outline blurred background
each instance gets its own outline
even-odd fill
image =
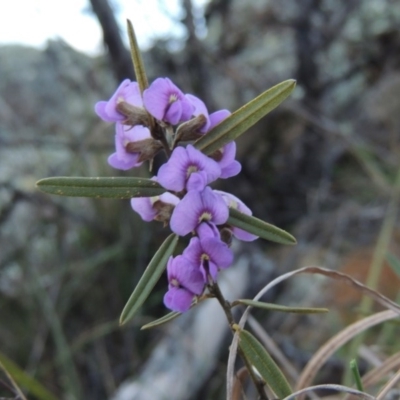
[[[139,317],[123,328],[118,327],[119,315],[147,263],[169,232],[156,222],[145,224],[130,208],[129,201],[53,197],[39,192],[34,182],[47,176],[150,176],[146,167],[124,173],[111,169],[105,161],[114,148],[113,127],[97,118],[93,110],[96,101],[108,99],[123,78],[135,79],[127,47],[126,17],[134,23],[150,81],[157,77],[169,77],[186,93],[192,93],[204,100],[210,112],[223,108],[233,111],[273,85],[290,78],[298,80],[294,95],[238,139],[238,158],[242,165],[242,174],[216,185],[242,199],[257,216],[294,234],[300,243],[294,248],[274,245],[261,240],[236,249],[238,258],[258,254],[262,261],[249,265],[244,293],[250,298],[274,276],[303,266],[316,265],[346,272],[377,287],[392,300],[398,296],[400,279],[385,261],[386,256],[400,257],[400,231],[398,215],[400,184],[400,2],[393,0],[304,0],[300,2],[263,0],[89,1],[54,2],[21,0],[1,7],[0,38],[0,351],[61,399],[129,399],[118,394],[122,384],[144,373],[159,343],[170,333],[168,326],[142,332],[140,326],[167,313],[161,301],[168,283],[162,278]],[[296,317],[271,313],[255,313],[256,317],[299,370],[318,347],[334,333],[357,317],[360,298],[351,288],[310,275],[290,281],[270,296],[269,301],[330,307],[330,315],[321,317]],[[202,367],[205,372],[185,395],[159,398],[222,399],[230,333],[225,329],[215,358]],[[383,358],[398,349],[399,326],[392,325],[372,338]],[[340,380],[344,364],[339,354],[325,372],[330,380]],[[6,376],[0,373],[0,396],[11,398],[16,396]],[[173,339],[179,341],[186,328],[182,324]],[[172,368],[173,360],[168,358],[165,369]],[[377,277],[371,279],[371,264]]]

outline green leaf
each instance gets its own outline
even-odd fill
[[[359,391],[364,392],[362,381],[358,367],[357,362],[354,358],[350,362],[350,369],[353,375],[354,381],[355,379],[356,386]]]
[[[127,27],[130,45],[131,55],[132,60],[134,68],[136,79],[138,83],[141,94],[148,86],[148,81],[144,66],[143,60],[141,54],[137,41],[133,26],[130,20],[128,18],[127,23]]]
[[[396,274],[400,277],[400,260],[394,254],[390,253],[389,252],[386,256],[386,258],[391,267]]]
[[[296,80],[288,80],[278,84],[260,95],[233,113],[210,131],[195,142],[194,146],[205,154],[209,155],[223,147],[226,144],[234,140],[246,131],[264,116],[278,106],[281,102],[287,98],[294,89],[296,84]]]
[[[136,313],[150,294],[165,269],[168,259],[173,253],[178,241],[178,236],[174,234],[170,234],[155,254],[143,274],[123,310],[120,317],[120,325],[124,324],[128,321],[133,318]]]
[[[292,235],[285,231],[273,225],[267,223],[255,217],[247,215],[233,208],[229,209],[230,216],[227,222],[228,224],[244,230],[260,237],[267,240],[282,244],[293,245],[297,243],[296,239]]]
[[[142,326],[140,330],[144,330],[149,329],[154,327],[159,326],[168,322],[182,315],[182,313],[178,312],[171,312],[166,315],[156,320]]]
[[[39,180],[36,184],[41,191],[51,194],[65,196],[84,197],[127,199],[135,197],[150,197],[159,195],[165,192],[165,189],[161,187],[158,183],[149,179],[141,178],[121,177],[51,177]]]
[[[44,387],[37,381],[26,373],[21,369],[15,363],[2,353],[0,353],[0,365],[9,376],[13,379],[15,383],[25,388],[39,400],[57,400],[57,398],[52,394]]]
[[[329,311],[328,309],[324,308],[315,308],[293,307],[289,307],[275,304],[256,301],[245,299],[240,299],[233,302],[232,305],[233,306],[240,304],[264,309],[274,311],[293,313],[309,314],[314,313],[325,313]]]
[[[239,345],[248,360],[257,370],[261,376],[277,396],[279,398],[284,398],[292,394],[292,390],[288,382],[282,372],[265,349],[255,337],[249,332],[245,330],[241,330],[237,325],[235,329],[239,330]]]

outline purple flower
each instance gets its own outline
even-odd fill
[[[174,311],[183,312],[188,311],[193,300],[196,295],[199,295],[203,292],[205,283],[204,282],[203,277],[199,269],[182,255],[174,258],[171,256],[168,261],[167,270],[169,285],[169,289],[164,298],[164,303],[166,307]]]
[[[223,191],[215,190],[216,193],[220,194],[229,208],[233,208],[247,215],[252,215],[252,211],[238,198],[232,194]],[[243,241],[253,241],[259,237],[255,235],[236,227],[231,227],[232,233],[239,239]]]
[[[167,189],[179,192],[186,188],[188,191],[195,190],[201,191],[208,184],[215,180],[220,176],[221,170],[218,164],[191,145],[185,147],[176,147],[167,163],[163,164],[159,170],[157,178],[160,184]]]
[[[229,116],[231,115],[231,112],[229,110],[223,109],[221,110],[219,110],[209,115],[210,124],[208,129],[207,132],[213,128]]]
[[[155,219],[158,220],[165,221],[165,217],[168,219],[166,214],[170,213],[173,207],[179,203],[180,199],[176,196],[171,193],[167,192],[159,196],[147,197],[139,197],[131,199],[131,205],[134,211],[138,213],[144,221],[151,221]]]
[[[158,120],[167,122],[173,125],[189,120],[192,116],[194,109],[194,107],[177,86],[173,84],[171,80],[167,78],[158,78],[143,92],[143,100],[145,107],[150,114]]]
[[[213,223],[214,225],[224,224],[227,220],[229,216],[229,211],[227,205],[221,195],[215,192],[209,187],[207,186],[202,192],[194,190],[188,192],[175,208],[171,216],[170,225],[172,231],[180,236],[184,236],[194,230],[203,222]]]
[[[200,130],[201,134],[207,132],[210,128],[210,120],[207,108],[204,102],[195,96],[191,94],[186,94],[185,96],[191,103],[194,107],[193,116],[196,117],[200,115],[204,115],[205,118],[206,116],[206,123],[204,124]]]
[[[132,82],[128,79],[125,79],[120,85],[112,96],[108,101],[100,101],[96,103],[95,107],[95,111],[98,116],[105,121],[110,122],[114,122],[126,120],[126,116],[117,111],[117,104],[122,101],[129,103],[137,107],[142,107],[143,105],[139,87],[137,82]]]
[[[120,122],[117,122],[116,127],[115,142],[116,152],[109,156],[108,162],[113,168],[124,170],[128,170],[134,167],[140,166],[142,163],[138,161],[140,153],[131,153],[127,151],[126,146],[131,142],[135,142],[146,139],[151,138],[151,135],[149,129],[139,125],[130,128],[121,124]]]
[[[224,179],[229,178],[238,174],[241,170],[241,164],[235,160],[236,152],[236,142],[231,142],[227,144],[216,153],[214,158],[218,163],[221,169],[221,173],[220,178]],[[228,110],[220,110],[213,113],[209,116],[210,124],[208,130],[209,131],[225,119],[231,114]]]
[[[211,237],[219,239],[221,238],[220,232],[219,231],[215,224],[206,222],[201,222],[196,229],[196,233],[200,240]]]
[[[208,275],[211,275],[212,279],[216,279],[219,269],[227,268],[233,263],[233,254],[227,245],[220,240],[214,237],[208,237],[201,240],[197,237],[192,237],[188,246],[184,251],[182,255],[199,267],[205,281],[206,283]]]
[[[219,150],[222,155],[221,159],[217,161],[221,169],[221,174],[220,178],[226,179],[235,176],[240,173],[241,169],[241,164],[235,160],[236,152],[236,142],[232,141]]]

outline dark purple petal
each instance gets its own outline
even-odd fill
[[[183,122],[187,121],[191,119],[193,115],[194,107],[189,100],[188,100],[184,97],[182,97],[181,102],[182,112],[180,122]]]
[[[188,190],[203,190],[205,185],[213,181],[219,177],[221,170],[217,162],[211,159],[189,144],[186,148],[180,147],[175,148],[168,162],[162,165],[158,173],[158,181],[166,189],[179,192],[185,188]],[[194,176],[198,174],[200,176]]]
[[[206,280],[207,278],[205,277],[209,274],[212,278],[215,281],[218,275],[218,267],[212,260],[208,261],[208,271],[205,270],[204,265],[202,267],[202,272],[204,278],[204,275]]]
[[[227,220],[229,216],[229,211],[227,206],[224,200],[221,195],[213,191],[210,187],[206,187],[201,193],[201,197],[203,206],[203,210],[211,213],[212,217],[210,221],[217,225],[224,224]]]
[[[215,224],[207,222],[203,222],[196,228],[196,232],[201,241],[202,240],[208,237],[213,237],[219,239],[220,239],[220,233],[218,229]]]
[[[201,241],[201,246],[203,250],[218,267],[219,268],[225,268],[229,267],[232,263],[234,258],[232,250],[227,246],[227,244],[218,239],[214,238],[207,238]]]
[[[186,185],[187,190],[189,191],[193,190],[202,191],[208,183],[207,180],[208,177],[206,172],[204,171],[201,171],[190,174],[190,175]]]
[[[189,191],[184,197],[175,208],[172,214],[170,222],[170,227],[173,232],[181,236],[184,236],[194,230],[198,225],[200,223],[199,218],[202,213],[203,209],[203,205],[201,197],[200,192],[194,191]]]
[[[144,91],[143,96],[143,100],[145,107],[151,115],[153,115],[156,119],[165,121],[170,123],[173,125],[190,119],[194,108],[188,99],[186,99],[180,89],[167,78],[158,78],[151,84],[149,88]]]
[[[183,190],[185,188],[186,180],[186,172],[187,166],[189,162],[188,156],[185,148],[181,147],[176,147],[167,163],[163,164],[158,171],[157,180],[164,188],[178,192]]]
[[[207,174],[207,183],[211,183],[220,177],[221,170],[217,162],[208,157],[198,150],[191,145],[188,145],[186,148],[187,153],[191,164],[196,166],[200,170],[204,170]]]
[[[193,293],[183,288],[173,287],[175,288],[170,288],[167,292],[164,297],[164,303],[167,308],[173,311],[180,312],[185,312],[189,310],[192,302],[195,296]]]
[[[172,102],[166,110],[163,120],[170,123],[171,125],[175,125],[177,124],[181,121],[182,113],[182,102],[178,100],[173,102]]]
[[[178,287],[182,287],[188,290],[193,293],[198,295],[202,293],[204,288],[204,283],[203,278],[199,270],[198,266],[191,263],[191,261],[182,255],[180,255],[174,258],[170,258],[167,265],[167,269],[169,284],[170,288],[174,286]]]
[[[198,237],[193,237],[190,241],[188,246],[185,249],[182,254],[183,256],[189,260],[192,264],[197,266],[198,267],[199,267],[201,263],[202,247],[200,243],[200,241]]]

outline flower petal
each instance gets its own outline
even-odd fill
[[[192,302],[195,296],[194,294],[187,290],[182,288],[172,288],[167,291],[164,297],[164,303],[166,307],[173,311],[181,312],[185,312],[189,310]]]
[[[179,203],[175,208],[172,214],[170,222],[170,226],[172,231],[180,236],[184,236],[192,231],[196,228],[199,223],[199,217],[203,210],[203,205],[201,197],[200,192],[196,191],[189,191]]]
[[[151,198],[149,197],[139,197],[135,198],[131,198],[131,205],[132,209],[138,213],[141,217],[143,220],[148,222],[153,220],[156,214],[156,210],[154,210],[152,205]]]

